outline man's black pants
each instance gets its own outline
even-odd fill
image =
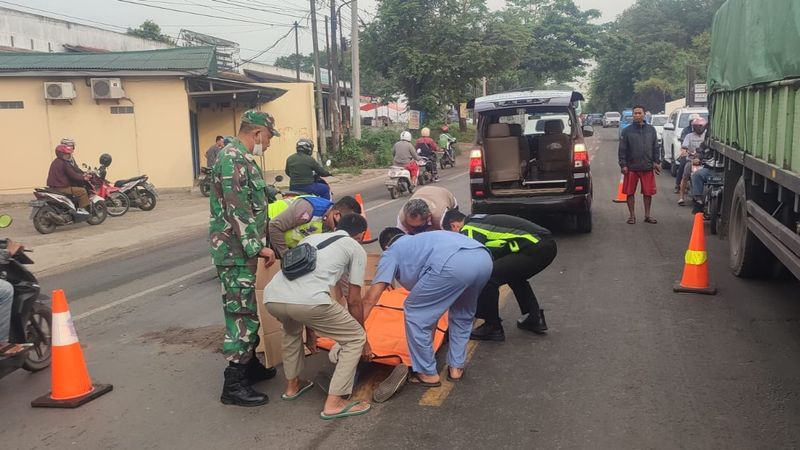
[[[507,283],[517,298],[522,315],[539,311],[539,305],[536,297],[528,280],[543,270],[551,264],[557,253],[557,247],[555,241],[550,238],[544,238],[534,246],[524,249],[518,253],[513,253],[502,257],[494,261],[492,275],[478,298],[476,317],[492,324],[498,324],[502,321],[499,316],[499,288]]]

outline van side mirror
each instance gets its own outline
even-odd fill
[[[584,125],[582,128],[583,133],[584,137],[590,137],[594,135],[593,127],[589,125]]]
[[[673,123],[669,122],[664,125],[664,130],[674,131],[675,130],[675,126]]]

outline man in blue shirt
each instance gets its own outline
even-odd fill
[[[364,313],[365,319],[379,299],[382,293],[395,279],[410,292],[404,304],[406,334],[413,372],[408,379],[410,383],[430,387],[441,385],[436,365],[433,344],[433,333],[440,317],[447,311],[449,322],[448,380],[457,381],[463,377],[467,347],[476,310],[478,296],[491,276],[493,264],[489,251],[479,242],[461,234],[444,231],[433,231],[411,236],[396,228],[387,228],[381,234],[379,240],[384,251],[367,295],[364,300]]]

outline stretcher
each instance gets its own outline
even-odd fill
[[[391,366],[396,366],[402,363],[408,367],[412,366],[406,338],[403,304],[409,292],[401,288],[384,291],[384,292],[366,320],[365,327],[367,338],[373,354],[372,361],[378,363]],[[434,335],[434,352],[439,349],[445,341],[448,325],[447,312],[439,320]],[[325,350],[330,350],[336,342],[325,337],[318,337],[317,346]]]

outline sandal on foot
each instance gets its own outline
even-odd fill
[[[645,223],[653,224],[657,224],[658,223],[657,220],[651,217],[646,217],[644,220]]]
[[[312,389],[316,384],[312,381],[308,381],[303,387],[298,390],[299,391],[292,395],[281,394],[281,399],[285,401],[291,401],[295,400],[299,398],[304,394]]]
[[[357,416],[365,414],[370,411],[372,405],[366,404],[366,408],[359,410],[355,411],[351,411],[352,408],[358,405],[364,403],[360,401],[354,401],[345,406],[340,412],[333,414],[329,415],[324,413],[324,411],[320,413],[320,418],[324,420],[329,420],[348,417]]]
[[[636,219],[632,217],[627,220],[627,224],[634,224],[636,223]]]
[[[437,387],[441,387],[441,381],[431,382],[426,382],[421,379],[417,373],[408,376],[407,383],[410,384],[417,385],[430,388]]]
[[[463,368],[461,376],[456,378],[451,375],[450,368],[448,368],[447,373],[447,379],[452,382],[459,382],[463,380],[465,375],[465,371]]]
[[[679,199],[678,201],[678,205],[680,206],[684,206],[685,204],[685,200],[683,199]]]

